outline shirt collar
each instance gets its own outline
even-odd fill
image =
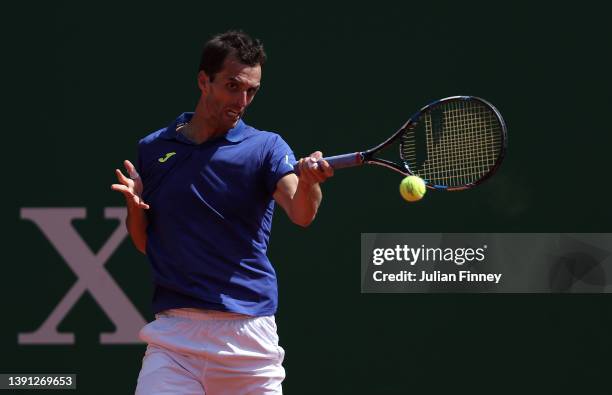
[[[178,133],[177,130],[180,126],[190,121],[194,114],[193,112],[184,112],[168,126],[164,132],[162,132],[161,137],[167,140],[177,140],[182,141],[187,139],[178,137],[184,137]],[[240,118],[235,127],[229,130],[223,137],[228,141],[236,143],[245,139],[247,126]]]

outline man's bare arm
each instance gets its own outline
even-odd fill
[[[131,162],[127,160],[124,163],[126,170],[130,177],[126,177],[119,169],[115,171],[120,184],[112,184],[111,189],[120,192],[125,196],[128,213],[126,220],[126,226],[134,245],[141,253],[146,254],[146,240],[147,242],[146,230],[148,223],[146,215],[144,210],[149,209],[149,205],[144,202],[141,197],[143,189],[143,185],[139,175]]]
[[[322,156],[321,152],[317,151],[307,158],[302,158],[296,165],[299,169],[299,177],[292,173],[286,175],[278,181],[276,190],[273,196],[276,202],[285,210],[291,221],[301,226],[305,227],[309,226],[315,217],[322,199],[322,195],[320,184],[333,175],[333,170],[326,161],[318,161]]]

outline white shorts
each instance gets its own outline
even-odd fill
[[[285,376],[283,365],[284,351],[279,345],[274,316],[254,317],[231,313],[192,309],[172,309],[156,315],[156,320],[146,325],[140,332],[140,338],[148,344],[137,383],[136,394],[143,395],[173,394],[240,395],[275,395],[282,394],[281,384]]]

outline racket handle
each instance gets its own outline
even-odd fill
[[[361,152],[354,152],[354,153],[339,155],[328,157],[321,158],[322,160],[326,160],[333,169],[345,168],[350,167],[358,166],[363,164],[363,156]],[[295,166],[295,172],[299,177],[299,169]]]
[[[328,157],[322,158],[327,161],[332,168],[336,169],[350,167],[358,166],[363,164],[363,155],[359,152],[354,152],[354,153],[339,155]]]

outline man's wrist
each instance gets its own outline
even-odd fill
[[[315,181],[311,181],[304,179],[300,178],[298,184],[298,188],[309,189],[313,188],[315,186],[319,185],[319,183]]]
[[[143,211],[145,210],[141,208],[137,202],[135,202],[133,198],[126,198],[126,205],[129,211],[132,212],[136,211],[138,212]]]

